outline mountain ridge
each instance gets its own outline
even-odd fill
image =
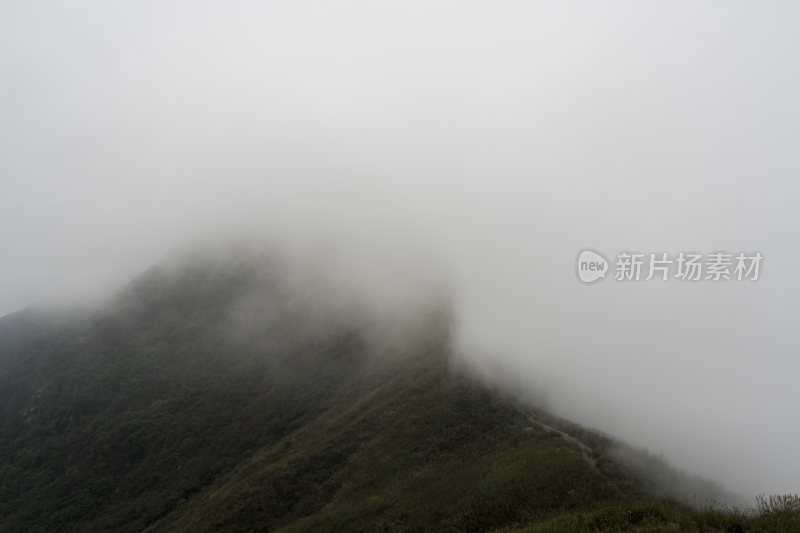
[[[485,531],[520,528],[608,512],[611,526],[694,527],[705,519],[655,484],[668,479],[707,494],[725,494],[713,484],[694,482],[654,458],[628,450],[639,461],[638,471],[619,458],[619,442],[552,416],[476,379],[452,353],[452,310],[438,293],[407,308],[348,299],[343,288],[324,278],[298,276],[289,263],[264,252],[240,249],[230,254],[194,252],[149,269],[94,313],[56,318],[31,309],[0,319],[0,398],[4,415],[0,424],[0,529],[7,531]],[[618,511],[625,506],[642,510],[635,520]]]

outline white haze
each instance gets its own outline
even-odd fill
[[[798,265],[800,140],[800,5],[790,2],[188,2],[66,2],[4,1],[0,12],[0,315],[52,295],[93,295],[121,285],[178,243],[234,232],[262,232],[308,246],[350,247],[387,265],[446,274],[456,293],[460,344],[486,372],[545,388],[549,407],[557,413],[663,454],[680,468],[718,480],[743,493],[800,491],[800,368],[797,325]],[[759,251],[765,256],[761,279],[754,283],[604,283],[583,287],[574,276],[574,257],[587,245],[604,252]]]

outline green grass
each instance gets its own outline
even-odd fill
[[[356,314],[325,315],[307,295],[298,299],[280,283],[279,271],[259,274],[249,262],[217,268],[194,260],[186,270],[154,269],[125,290],[113,304],[92,315],[45,316],[29,311],[0,321],[0,532],[42,531],[189,532],[216,531],[351,532],[722,531],[799,531],[794,498],[765,499],[757,510],[695,509],[679,501],[695,494],[702,502],[726,496],[719,487],[677,471],[664,460],[519,403],[451,368],[447,312],[440,309],[418,319],[406,338],[381,344]]]
[[[416,360],[418,371],[408,369],[358,401],[346,397],[305,427],[255,454],[227,476],[153,527],[154,531],[206,531],[243,530],[249,527],[290,531],[398,531],[480,531],[536,520],[622,496],[616,486],[585,461],[578,448],[554,433],[535,428],[515,407],[458,374],[450,373],[441,357],[434,361]]]

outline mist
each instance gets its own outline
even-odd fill
[[[178,245],[245,234],[263,235],[297,249],[346,250],[351,272],[383,294],[391,293],[393,278],[442,280],[454,295],[459,355],[490,379],[534,388],[551,411],[662,455],[681,469],[719,481],[744,495],[800,491],[796,314],[798,287],[792,265],[797,263],[800,113],[799,10],[795,3],[477,2],[396,3],[236,2],[36,3],[11,1],[0,5],[0,315],[45,299],[94,300],[124,285]],[[587,246],[612,257],[620,252],[760,251],[765,259],[757,282],[604,282],[586,287],[576,279],[575,258]]]

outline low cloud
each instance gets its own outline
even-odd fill
[[[231,2],[217,7],[185,2],[141,2],[122,8],[93,0],[68,4],[7,2],[0,9],[0,238],[0,314],[55,295],[109,293],[182,243],[245,233],[271,236],[289,246],[348,251],[355,278],[391,299],[404,297],[391,279],[440,280],[454,298],[459,350],[496,380],[513,379],[540,394],[554,412],[662,454],[685,470],[712,477],[744,493],[799,491],[797,393],[795,247],[798,199],[796,141],[798,126],[797,7],[788,3],[707,5],[673,4],[512,3],[502,7],[473,2],[395,5]],[[586,247],[612,257],[618,252],[759,251],[765,256],[761,279],[754,283],[602,282],[586,287],[576,279],[574,259]]]

